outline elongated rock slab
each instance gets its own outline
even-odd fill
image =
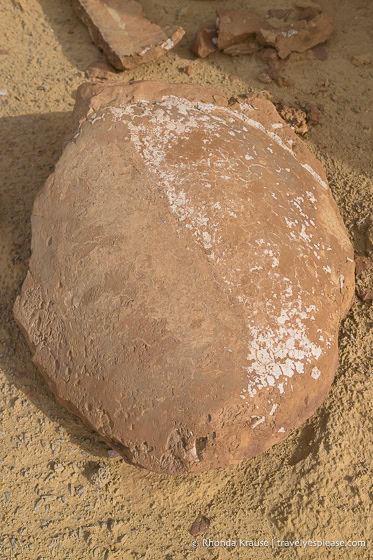
[[[354,294],[353,251],[321,165],[283,121],[270,102],[254,96],[239,104],[216,91],[189,85],[141,82],[130,84],[85,84],[78,89],[74,118],[76,133],[34,203],[32,219],[32,254],[26,279],[14,307],[15,318],[28,339],[34,361],[59,400],[92,427],[131,464],[155,471],[169,473],[194,472],[234,464],[261,453],[284,438],[311,416],[327,395],[337,366],[337,341],[340,319],[347,313]]]
[[[93,40],[103,51],[112,65],[119,70],[132,69],[140,65],[156,59],[165,54],[179,42],[185,33],[181,27],[169,26],[163,29],[157,25],[150,22],[144,17],[141,5],[135,0],[72,0],[78,14],[87,27]]]

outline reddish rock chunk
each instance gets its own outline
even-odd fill
[[[281,105],[277,107],[277,108],[281,116],[289,125],[296,133],[303,135],[308,131],[307,120],[307,116],[305,112],[299,109],[285,105]]]
[[[87,27],[93,40],[103,51],[112,65],[119,70],[132,69],[142,64],[147,63],[158,58],[166,53],[180,41],[184,34],[184,30],[180,27],[172,26],[163,29],[147,20],[144,16],[141,5],[135,0],[85,0],[72,0],[78,14]]]
[[[257,95],[230,100],[220,92],[193,85],[146,82],[129,83],[86,83],[78,89],[74,118],[75,134],[34,203],[32,218],[32,251],[29,270],[14,308],[15,317],[26,336],[35,362],[59,401],[95,429],[107,443],[133,465],[164,473],[196,472],[238,463],[261,453],[284,438],[314,413],[329,391],[338,362],[338,325],[349,309],[354,293],[353,250],[321,165],[275,111],[274,105]]]
[[[191,65],[187,65],[187,66],[179,68],[179,70],[180,72],[185,74],[190,77],[191,76],[194,74],[193,67]]]
[[[254,11],[240,10],[235,10],[217,9],[218,44],[217,45],[219,50],[224,50],[233,45],[242,43],[255,36],[256,32],[265,24],[261,15]]]
[[[106,63],[101,61],[96,61],[91,64],[86,70],[86,74],[89,79],[112,79],[116,76],[117,72],[115,71],[113,67]]]
[[[210,525],[210,520],[205,516],[201,514],[200,514],[193,523],[189,531],[192,536],[196,536],[204,533],[209,529]]]
[[[309,21],[304,20],[291,24],[280,29],[261,29],[257,34],[257,39],[261,44],[274,47],[278,52],[279,57],[283,59],[287,57],[293,52],[303,52],[321,43],[324,43],[330,36],[333,30],[333,24],[331,18],[326,14],[321,14]]]
[[[214,22],[209,22],[200,26],[196,34],[192,47],[192,51],[197,57],[204,58],[217,51],[217,28]]]

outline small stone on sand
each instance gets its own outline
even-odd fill
[[[201,58],[205,58],[217,50],[217,28],[214,22],[207,22],[209,23],[202,24],[197,31],[194,40],[192,48],[192,52],[197,56]]]
[[[118,74],[112,66],[105,62],[100,61],[96,61],[91,64],[86,70],[86,74],[89,79],[112,79]]]

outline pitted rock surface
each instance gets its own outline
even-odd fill
[[[354,293],[353,251],[321,165],[281,118],[270,102],[255,96],[237,103],[212,90],[188,85],[142,82],[130,84],[86,84],[79,88],[74,116],[75,134],[36,200],[32,217],[32,253],[27,276],[14,308],[16,318],[28,340],[34,360],[60,402],[82,418],[131,464],[164,473],[196,472],[237,463],[265,451],[310,417],[326,397],[336,371],[339,322],[349,309]]]

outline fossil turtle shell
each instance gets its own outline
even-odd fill
[[[60,401],[92,427],[131,464],[164,473],[196,472],[236,463],[259,454],[280,441],[312,415],[326,397],[337,367],[339,323],[351,304],[354,291],[353,250],[320,163],[278,115],[272,103],[258,96],[234,101],[216,91],[190,85],[139,82],[130,84],[85,84],[79,88],[74,116],[75,134],[37,198],[32,214],[32,253],[28,273],[14,308],[15,316],[30,344],[34,361]]]

